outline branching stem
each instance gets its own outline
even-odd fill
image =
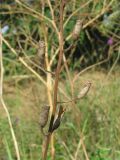
[[[64,44],[63,39],[63,16],[64,4],[64,0],[61,0],[60,11],[60,30],[58,40],[59,38],[59,51],[60,49],[58,63],[55,75],[55,80],[54,89],[54,93],[53,106],[51,118],[48,132],[49,133],[45,138],[45,142],[44,146],[43,155],[42,159],[45,160],[46,160],[47,157],[47,153],[50,140],[52,133],[52,128],[55,116],[57,103],[57,96],[58,90],[59,76],[62,62],[64,50],[63,47]]]

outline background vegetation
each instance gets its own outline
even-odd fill
[[[53,149],[55,149],[55,159],[58,160],[109,160],[120,160],[120,142],[119,138],[120,132],[119,125],[120,127],[120,70],[119,66],[120,44],[120,4],[119,0],[72,0],[68,1],[66,0],[64,14],[64,37],[65,41],[64,48],[65,52],[60,77],[59,88],[59,98],[62,102],[67,99],[71,99],[76,96],[82,86],[88,80],[92,81],[92,86],[88,96],[74,104],[74,103],[65,104],[66,111],[63,117],[61,125],[57,131],[55,131],[55,136],[49,148],[48,159],[54,159],[54,155]],[[59,46],[58,33],[56,27],[59,29],[59,10],[61,1],[38,0],[34,1],[30,0],[21,0],[9,1],[5,0],[0,2],[0,12],[1,30],[3,38],[3,43],[2,47],[3,57],[4,75],[3,92],[4,100],[8,109],[19,148],[21,160],[37,160],[41,159],[42,141],[43,137],[40,131],[39,122],[40,108],[45,104],[51,104],[54,75],[47,72],[41,71],[40,67],[53,73],[55,72],[58,60]],[[0,102],[0,160],[15,160],[16,157],[14,145],[7,117],[4,109]],[[41,65],[38,61],[39,40],[45,41],[46,49],[45,63]],[[73,39],[72,35],[75,24],[78,19],[83,20],[83,25],[80,33],[77,39]]]

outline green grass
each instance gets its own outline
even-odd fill
[[[88,155],[91,160],[107,160],[120,159],[120,143],[119,139],[120,131],[119,127],[120,117],[120,110],[119,106],[120,100],[120,81],[119,72],[116,72],[106,79],[106,73],[94,71],[86,74],[79,78],[75,85],[75,93],[78,89],[85,80],[91,79],[93,83],[92,87],[88,96],[83,99],[76,104],[75,108],[73,108],[72,104],[68,104],[66,112],[64,115],[61,126],[55,133],[55,138],[56,160],[70,160],[72,155],[74,157],[80,139],[80,135],[81,131],[85,137],[84,141]],[[37,82],[31,82],[30,88],[27,83],[23,84],[19,83],[17,85],[10,87],[6,81],[5,88],[5,93],[4,97],[10,113],[13,125],[18,142],[20,150],[21,158],[23,160],[41,160],[42,136],[38,125],[41,102],[43,103],[46,97],[45,93],[45,89]],[[7,157],[8,160],[15,160],[15,154],[14,147],[10,132],[9,127],[6,116],[3,109],[1,110],[0,123],[0,159]],[[81,146],[78,153],[77,159],[85,160],[84,152]],[[42,90],[43,95],[42,100],[39,95]],[[48,159],[50,160],[50,151],[49,149]],[[69,82],[66,79],[64,85]],[[36,92],[33,94],[33,87]],[[68,95],[70,91],[67,87]],[[34,98],[38,95],[38,99]],[[9,94],[9,90],[11,91]],[[65,148],[64,143],[66,146]]]

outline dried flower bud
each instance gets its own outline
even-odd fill
[[[83,22],[83,20],[77,20],[77,21],[74,28],[73,33],[74,34],[72,34],[74,39],[77,39],[79,36],[80,32],[82,28]]]
[[[82,90],[79,92],[78,97],[78,98],[82,98],[87,95],[88,92],[91,86],[91,82],[87,82],[84,86]]]
[[[40,127],[44,128],[47,123],[48,119],[50,106],[47,106],[47,105],[43,107],[42,108],[40,115],[40,123],[39,121]]]
[[[44,41],[39,41],[38,53],[37,54],[40,61],[42,61],[44,59],[45,51],[45,45]]]

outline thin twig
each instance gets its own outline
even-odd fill
[[[117,57],[112,66],[110,69],[110,70],[107,75],[106,79],[108,79],[108,78],[113,70],[118,61],[120,57],[120,46],[119,48]]]
[[[36,75],[41,82],[46,86],[46,83],[40,75],[36,72],[29,66],[28,65],[23,59],[22,57],[19,57],[19,61],[29,70],[35,75]],[[3,41],[13,53],[17,56],[18,55],[14,48],[10,47],[12,46],[7,42],[8,41],[3,38],[5,37],[2,37]]]
[[[64,143],[66,142],[62,142],[63,145],[67,152],[69,157],[70,157],[71,160],[75,160],[71,153],[70,152],[66,144]]]
[[[10,130],[12,137],[16,153],[17,160],[20,160],[20,154],[18,145],[16,137],[14,131],[11,120],[9,112],[5,104],[3,97],[3,82],[4,70],[2,58],[2,35],[0,32],[0,66],[1,70],[0,73],[1,71],[0,80],[0,99],[3,107],[5,111],[7,116],[10,129]]]
[[[84,97],[78,98],[77,97],[71,100],[65,101],[60,101],[56,102],[59,104],[66,103],[74,102],[81,99],[82,98]]]
[[[75,154],[74,159],[77,160],[77,158],[80,148],[82,144],[82,140],[80,136],[79,144],[78,142],[77,148]],[[84,139],[86,137],[82,137]]]
[[[80,133],[81,143],[82,147],[86,160],[90,160],[88,156],[88,155],[85,144],[84,143],[83,137],[82,133]]]
[[[68,66],[66,62],[66,58],[64,54],[63,57],[63,59],[66,71],[66,72],[68,76],[69,81],[71,89],[71,94],[73,99],[74,91],[73,82],[71,78],[70,72],[68,68]]]
[[[54,22],[54,21],[42,14],[31,8],[23,3],[22,4],[19,0],[15,0],[18,4],[22,6],[31,12],[36,14],[36,17],[37,15],[40,19],[40,17],[45,20],[47,20],[51,25],[52,23],[52,27],[53,26],[55,30],[57,35],[59,35],[58,29],[57,28]]]
[[[77,74],[76,75],[73,80],[74,83],[77,79],[78,79],[80,75],[94,67],[95,67],[104,63],[108,61],[110,57],[108,56],[106,59],[94,64],[87,67],[81,71]]]

